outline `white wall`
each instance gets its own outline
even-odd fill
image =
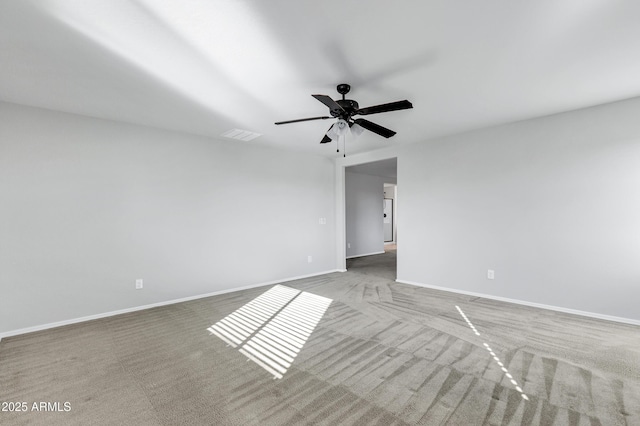
[[[636,320],[640,319],[640,163],[640,98],[513,124],[403,147],[398,153],[398,195],[402,200],[402,220],[398,223],[403,243],[398,258],[398,280],[424,284]],[[487,268],[495,269],[495,280],[487,280]]]
[[[347,242],[346,257],[353,257],[384,252],[383,220],[383,191],[385,178],[357,173],[352,173],[347,170],[345,174],[346,235]]]
[[[336,269],[334,165],[332,160],[222,141],[2,103],[0,107],[0,333],[128,308]],[[144,290],[134,290],[135,278],[144,278]],[[327,225],[319,225],[319,217],[327,217]],[[307,255],[313,255],[313,263],[307,263]]]

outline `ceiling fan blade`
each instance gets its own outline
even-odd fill
[[[276,125],[286,124],[299,122],[317,120],[321,120],[333,118],[334,117],[325,116],[321,116],[319,117],[305,118],[301,119],[291,120],[287,121],[275,122]]]
[[[323,138],[320,143],[323,144],[328,143],[333,141],[333,139],[332,138],[328,136],[329,130],[330,132],[333,127],[333,124],[332,124],[325,134]]]
[[[396,132],[391,130],[372,122],[365,119],[355,119],[355,123],[366,129],[382,136],[386,138],[390,138],[396,134]]]
[[[317,94],[312,96],[324,104],[332,111],[345,112],[343,108],[336,102],[333,99],[326,95],[319,95]]]
[[[398,101],[379,105],[362,108],[357,110],[354,114],[365,115],[374,114],[379,113],[400,110],[413,108],[412,104],[407,100],[401,100],[403,101]]]

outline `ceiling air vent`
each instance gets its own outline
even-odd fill
[[[233,129],[223,133],[221,136],[229,138],[234,139],[245,141],[249,141],[261,136],[261,134],[245,130],[237,129]]]

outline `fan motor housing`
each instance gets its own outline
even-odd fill
[[[341,118],[345,119],[349,118],[358,110],[359,106],[357,102],[353,100],[345,99],[341,99],[334,101],[342,107],[342,111],[340,110],[331,110],[330,112],[333,117]]]

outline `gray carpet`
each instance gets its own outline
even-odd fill
[[[261,295],[272,287],[254,289],[3,339],[0,343],[0,402],[27,402],[27,412],[0,412],[0,425],[73,425],[406,425],[640,425],[640,327],[608,322],[395,283],[395,251],[382,255],[349,260],[347,273],[337,273],[282,284],[296,290],[283,301]],[[283,329],[282,340],[299,344],[290,347],[291,361],[280,379],[241,352],[247,345],[262,348],[259,333],[267,333],[270,326]],[[317,324],[295,320],[305,293],[333,299]],[[239,318],[246,318],[244,336],[225,328]],[[231,333],[236,340],[227,342],[210,331],[216,323],[220,333]],[[249,320],[248,309],[254,309],[263,319]],[[290,321],[277,325],[276,317]]]

